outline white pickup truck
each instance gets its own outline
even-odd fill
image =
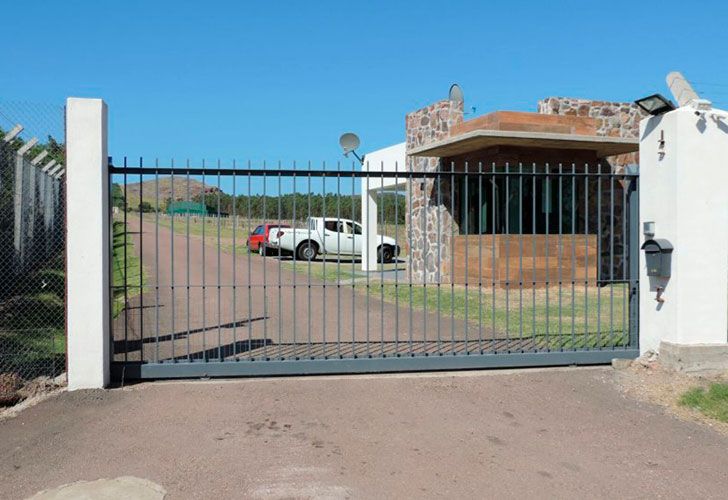
[[[334,255],[361,256],[363,246],[367,243],[363,234],[362,227],[358,222],[346,219],[312,217],[308,219],[306,228],[280,228],[276,231],[271,231],[267,247],[273,249],[280,248],[281,251],[292,253],[298,260],[313,260],[318,255]],[[375,240],[379,262],[392,262],[399,254],[400,249],[393,238],[380,235],[376,235]]]

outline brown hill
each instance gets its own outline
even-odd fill
[[[160,208],[165,209],[168,200],[172,199],[174,192],[174,200],[179,201],[186,200],[188,191],[188,182],[187,178],[183,178],[175,177],[173,183],[171,177],[159,177],[158,180],[150,180],[139,183],[129,183],[126,187],[126,195],[128,206],[135,209],[139,205],[141,201],[145,201],[149,203],[154,207],[158,199]],[[217,186],[212,186],[191,178],[189,180],[189,195],[190,199],[194,199],[204,192],[209,193],[217,193]]]

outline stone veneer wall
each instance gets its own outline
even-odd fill
[[[440,182],[440,200],[437,199],[437,192],[434,179],[421,179],[413,178],[410,186],[408,186],[406,224],[412,235],[408,239],[412,265],[412,281],[417,282],[446,282],[450,281],[449,270],[451,243],[451,235],[460,231],[449,209],[451,205],[450,195],[451,191],[449,179],[443,178]],[[463,122],[463,105],[444,100],[406,115],[406,148],[410,149],[449,137],[451,126]],[[430,172],[439,170],[439,158],[408,157],[408,170],[415,172]]]
[[[433,283],[450,281],[452,234],[459,234],[459,229],[455,217],[450,211],[452,201],[450,181],[446,176],[441,179],[439,206],[434,179],[423,180],[414,178],[408,187],[406,223],[411,235],[408,239],[413,281]],[[559,97],[549,97],[538,102],[538,112],[545,114],[583,116],[597,119],[597,135],[617,137],[638,137],[640,120],[646,115],[634,104]],[[622,234],[623,222],[628,213],[623,208],[623,186],[618,182],[614,183],[614,236],[610,231],[610,187],[608,182],[603,183],[601,196],[602,200],[601,221],[597,221],[597,206],[598,192],[597,183],[591,182],[589,192],[589,223],[590,232],[600,224],[602,229],[602,254],[600,274],[603,278],[621,278],[626,265],[622,256],[626,251]],[[449,137],[451,126],[463,122],[463,106],[444,100],[406,115],[406,146],[410,149]],[[638,163],[638,153],[632,153],[606,158],[601,171],[621,172],[626,165]],[[412,172],[435,171],[440,167],[438,158],[408,157],[408,167]],[[613,244],[614,251],[613,260],[608,255]]]
[[[597,121],[597,135],[601,136],[639,138],[639,122],[648,115],[633,103],[598,101],[577,98],[557,97],[549,97],[538,102],[537,111],[544,114],[591,117]],[[595,227],[598,222],[602,227],[600,276],[604,278],[614,277],[615,279],[623,277],[628,265],[624,257],[627,253],[627,237],[624,233],[624,218],[629,216],[628,210],[623,205],[625,185],[621,182],[614,183],[614,220],[611,222],[611,187],[607,181],[602,187],[601,220],[597,222],[597,208],[598,184],[590,183],[589,201],[590,227]],[[609,169],[616,173],[621,173],[627,165],[639,163],[639,156],[637,152],[604,158],[606,163],[602,165],[603,172]],[[609,254],[613,245],[613,255]],[[611,227],[615,227],[613,236]]]
[[[596,101],[585,99],[561,97],[549,97],[537,102],[537,112],[542,114],[591,117],[597,121],[597,135],[601,136],[635,138],[639,136],[639,122],[648,115],[633,103],[621,102]],[[615,172],[620,172],[626,165],[639,163],[638,153],[631,153],[606,158],[607,162],[613,167]]]

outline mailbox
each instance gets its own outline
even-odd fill
[[[645,241],[641,248],[645,251],[647,270],[647,275],[666,278],[671,276],[671,257],[673,250],[672,244],[667,239],[649,239]]]

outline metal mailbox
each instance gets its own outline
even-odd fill
[[[648,276],[663,277],[663,278],[670,277],[671,273],[671,257],[673,250],[672,244],[667,239],[649,239],[645,241],[641,248],[645,253]]]

